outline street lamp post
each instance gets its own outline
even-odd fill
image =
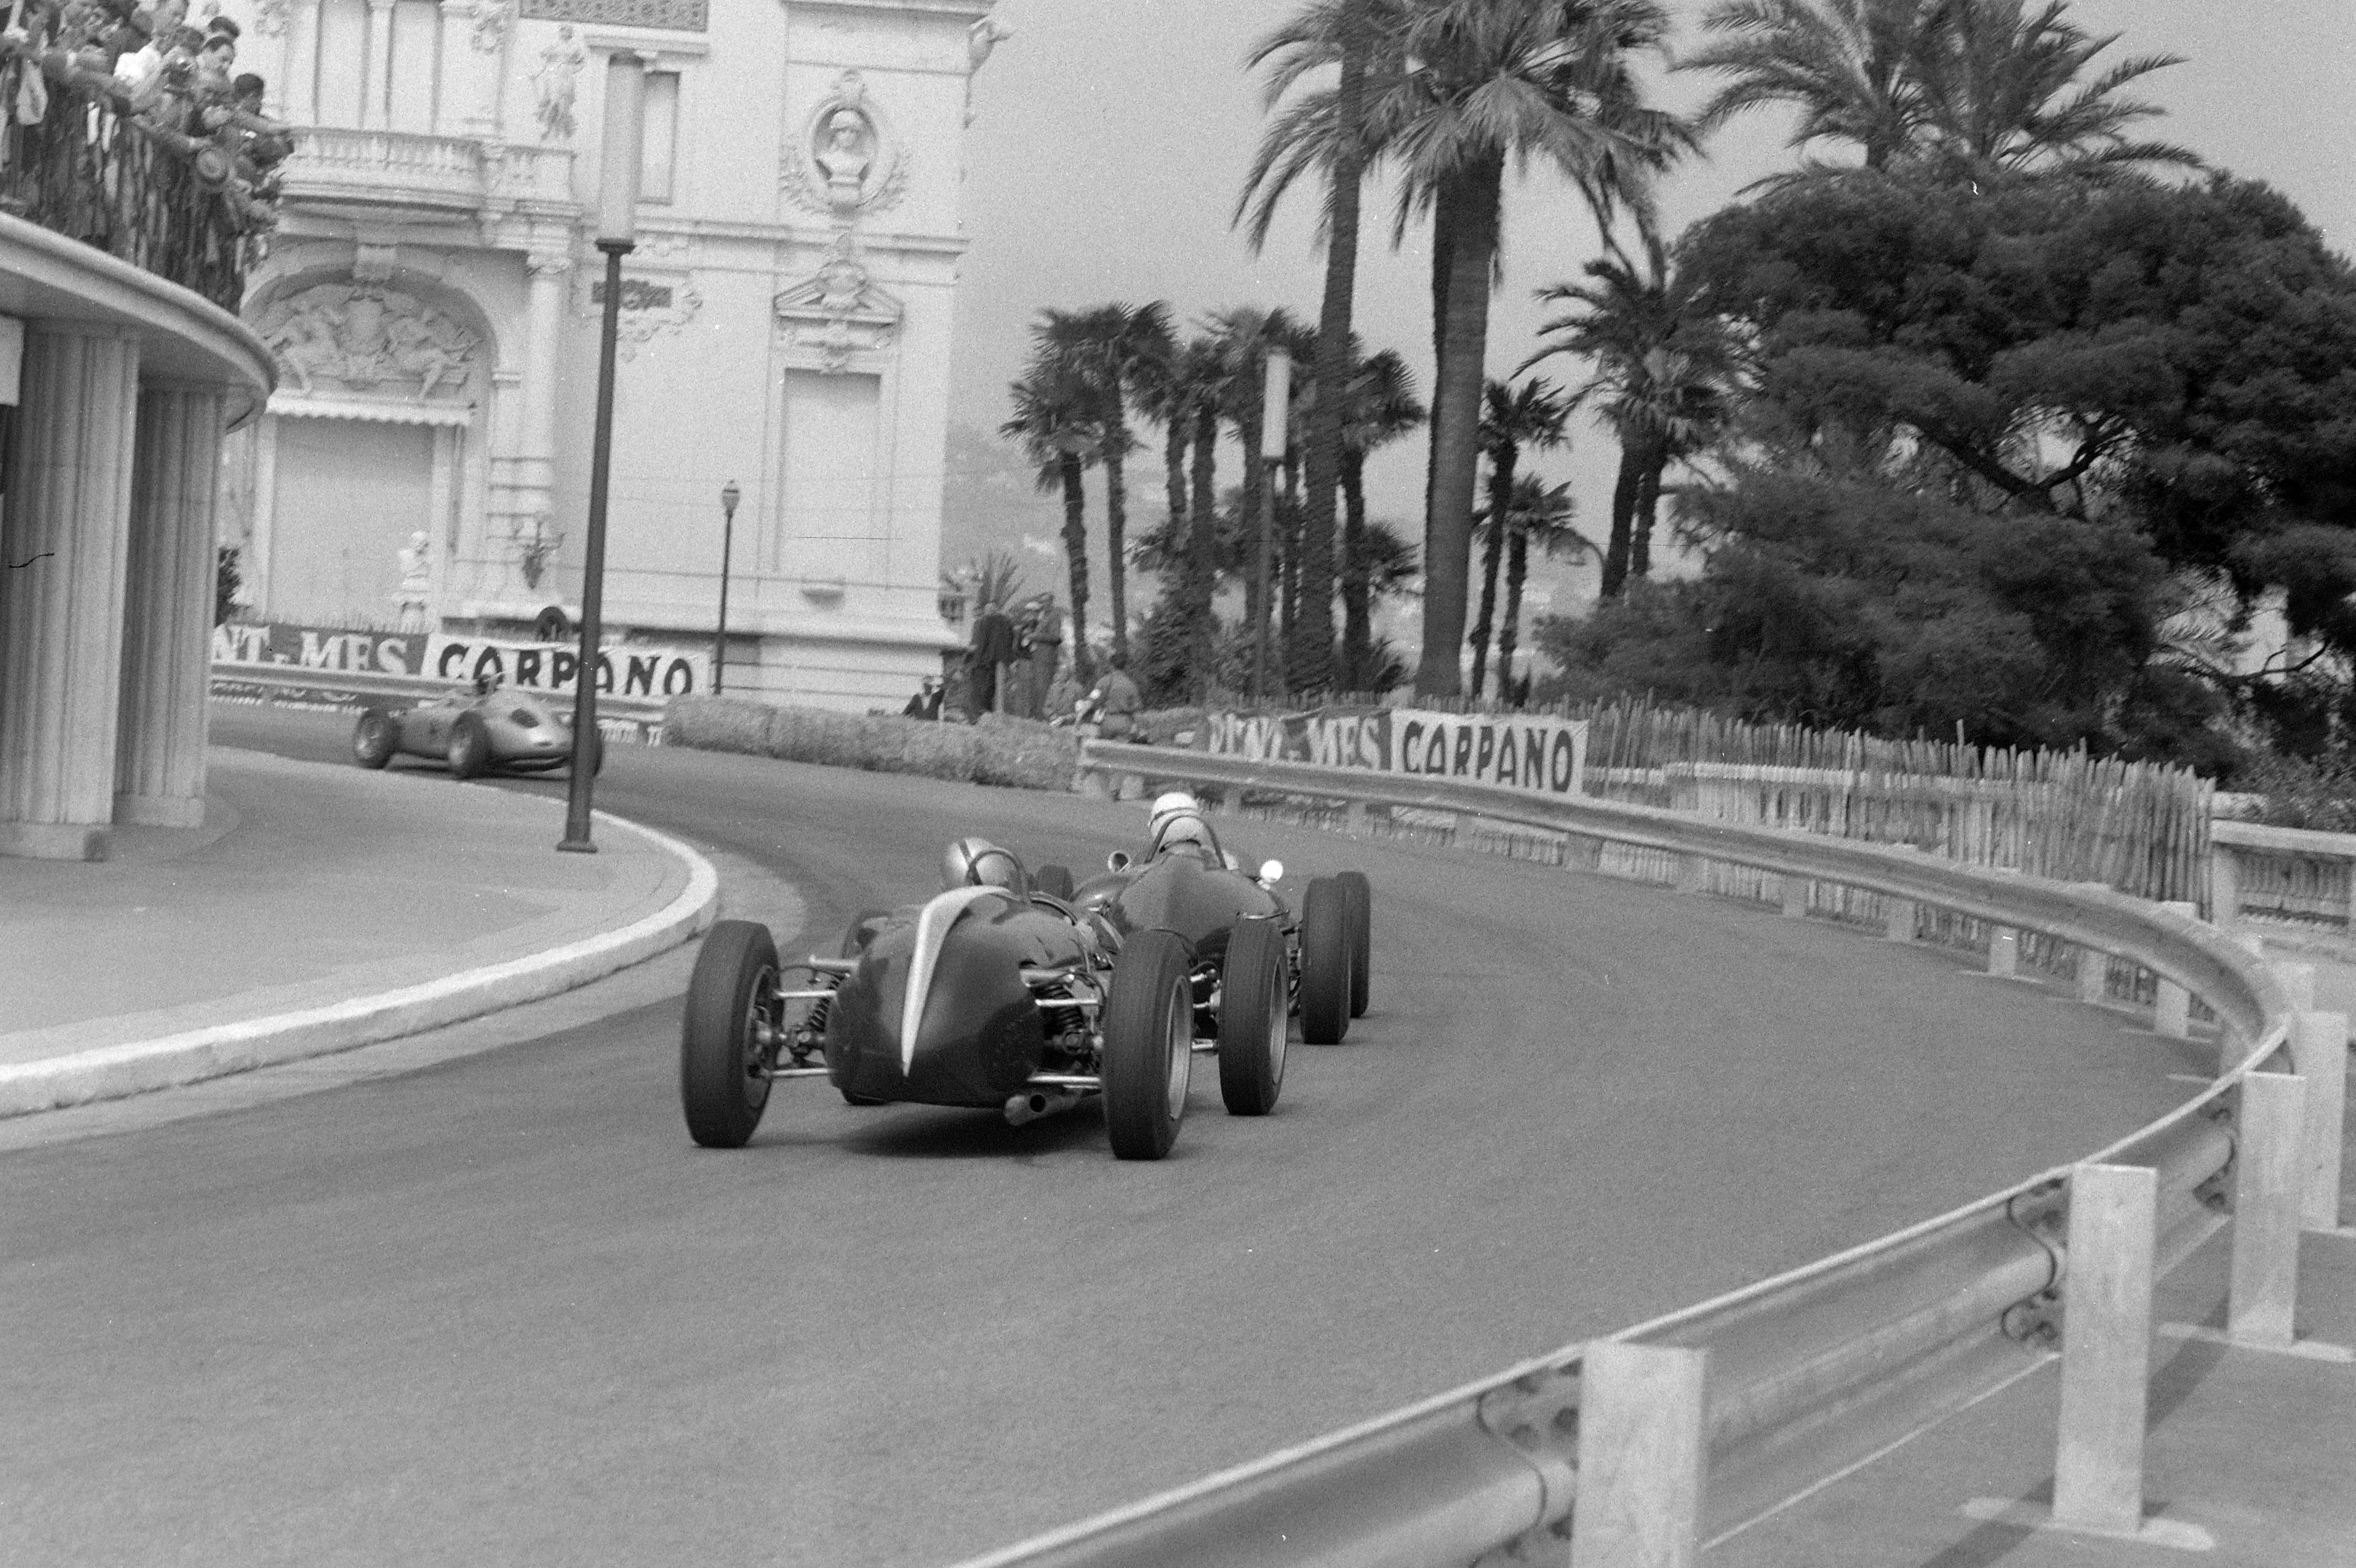
[[[1260,618],[1256,636],[1253,681],[1255,697],[1265,697],[1269,693],[1271,658],[1272,623],[1275,618],[1272,564],[1278,476],[1289,439],[1289,408],[1291,365],[1288,351],[1272,348],[1266,356],[1260,449],[1263,475],[1256,566],[1256,579]]]
[[[717,695],[722,693],[724,665],[730,568],[733,548],[733,519],[742,496],[738,485],[732,479],[723,486],[720,497],[723,510],[723,547],[717,621],[712,662],[712,693]]]
[[[622,257],[633,249],[642,156],[643,59],[618,50],[609,57],[606,76],[596,246],[606,257],[594,432],[592,458],[573,725],[573,764],[570,770],[565,832],[557,849],[575,853],[596,853],[591,832],[595,758],[603,752],[596,732],[596,700],[618,319],[622,285]]]

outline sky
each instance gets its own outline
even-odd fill
[[[1163,299],[1182,324],[1237,305],[1281,306],[1313,322],[1322,289],[1323,251],[1312,242],[1315,194],[1301,187],[1258,257],[1229,221],[1264,120],[1259,82],[1244,64],[1253,42],[1290,9],[1286,0],[999,0],[994,15],[1012,30],[974,79],[962,213],[970,245],[961,266],[951,385],[951,419],[989,430],[1006,415],[1005,387],[1019,372],[1040,309]],[[2214,165],[2272,183],[2294,199],[2338,251],[2356,246],[2356,0],[2073,0],[2070,17],[2093,33],[2123,35],[2098,65],[2132,55],[2179,54],[2187,63],[2145,77],[2127,91],[2169,111],[2150,134],[2190,145]],[[1558,179],[1537,171],[1507,191],[1504,282],[1493,301],[1488,373],[1503,377],[1531,353],[1547,310],[1532,297],[1538,286],[1572,278],[1599,251],[1592,223]],[[1367,345],[1402,350],[1427,394],[1430,378],[1428,233],[1417,225],[1395,252],[1388,244],[1392,190],[1369,188],[1360,263],[1355,325]],[[1731,200],[1745,184],[1793,164],[1785,116],[1759,110],[1719,131],[1703,159],[1668,177],[1660,197],[1671,233]],[[1570,481],[1586,532],[1604,532],[1615,450],[1606,435],[1580,424],[1569,450],[1526,460],[1551,481]],[[1373,509],[1420,536],[1421,441],[1412,436],[1376,461],[1369,473]],[[1663,75],[1658,102],[1689,109],[1709,90],[1702,75]],[[1670,0],[1685,43],[1696,38],[1702,0]],[[1574,381],[1580,365],[1558,359],[1538,372]],[[1158,491],[1157,444],[1137,489]],[[1223,454],[1222,484],[1235,479],[1233,448]]]

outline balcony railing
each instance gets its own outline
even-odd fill
[[[290,199],[456,208],[470,210],[512,201],[571,202],[571,150],[487,142],[475,138],[382,130],[305,126],[294,130],[294,149],[285,166],[284,184]]]
[[[124,112],[123,95],[106,78],[54,54],[41,59],[13,55],[0,63],[0,209],[98,249],[187,288],[233,314],[240,306],[248,263],[274,216],[269,205],[241,189],[229,157],[214,145],[137,120]],[[48,96],[46,113],[27,125],[16,113],[24,73],[41,71]]]

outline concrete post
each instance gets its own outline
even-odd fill
[[[1809,911],[1811,886],[1809,879],[1804,876],[1786,874],[1780,878],[1781,911],[1784,918],[1805,918]]]
[[[1707,1454],[1707,1351],[1603,1343],[1590,1345],[1583,1356],[1578,1441],[1578,1496],[1572,1517],[1571,1568],[1692,1568],[1699,1562],[1699,1526]]]
[[[10,458],[11,489],[0,516],[0,551],[10,569],[0,572],[0,853],[75,859],[102,857],[113,814],[121,651],[138,389],[139,343],[129,332],[73,323],[28,322],[20,373],[21,403]]]
[[[2009,977],[2017,974],[2019,959],[2019,932],[2012,928],[1993,927],[1990,933],[1987,972],[1991,975]]]
[[[2064,1293],[2065,1317],[2053,1517],[2056,1526],[2112,1534],[2133,1534],[2142,1527],[2142,1485],[2156,1239],[2157,1173],[2149,1167],[2088,1165],[2071,1174]]]
[[[1707,861],[1702,855],[1684,853],[1677,857],[1676,889],[1681,893],[1700,893],[1706,888]]]
[[[2306,1084],[2304,1130],[2301,1141],[2304,1167],[2301,1226],[2308,1230],[2335,1230],[2340,1225],[2347,1089],[2348,1015],[2340,1013],[2312,1012],[2302,1015],[2293,1037],[2294,1060]]]
[[[2297,1074],[2252,1073],[2244,1079],[2235,1147],[2234,1211],[2227,1333],[2234,1341],[2278,1348],[2291,1344],[2296,1297],[2302,1180],[2301,1138],[2305,1115],[2305,1080]]]
[[[2219,843],[2212,845],[2210,860],[2210,881],[2211,923],[2223,929],[2232,930],[2240,923],[2240,883],[2238,865],[2233,846]]]
[[[216,510],[226,397],[218,388],[149,387],[139,397],[124,611],[114,814],[117,822],[193,828],[202,822],[209,706],[207,699],[215,568]]]
[[[2080,948],[2077,957],[2075,980],[2078,999],[2083,1003],[2100,1005],[2107,1000],[2109,956],[2102,950],[2090,948]]]
[[[1344,833],[1353,838],[1364,837],[1365,833],[1366,808],[1363,801],[1353,800],[1345,804],[1344,817]]]
[[[2313,1011],[2315,1004],[2315,967],[2312,963],[2292,962],[2276,962],[2271,965],[2276,978],[2287,993],[2292,1010],[2296,1012]]]
[[[1885,900],[1885,939],[1896,943],[1912,943],[1915,935],[1916,906],[1913,900],[1891,898]]]
[[[2184,1038],[2190,1036],[2190,995],[2184,987],[2161,976],[2156,980],[2154,1028],[2156,1033],[2168,1037]],[[2165,901],[2161,907],[2193,920],[2197,918],[2197,906],[2190,901]]]

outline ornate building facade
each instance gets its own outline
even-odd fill
[[[414,609],[422,532],[428,621],[449,630],[509,632],[579,598],[603,280],[586,215],[597,187],[605,57],[625,49],[649,62],[638,244],[625,264],[605,596],[608,626],[647,641],[709,645],[721,592],[723,484],[740,487],[729,593],[728,689],[857,709],[901,700],[955,639],[939,616],[939,524],[962,147],[970,80],[1002,34],[987,0],[224,0],[245,28],[241,64],[268,77],[270,112],[301,129],[285,173],[285,216],[243,313],[280,361],[280,387],[230,467],[222,542],[238,547],[250,614],[278,622],[389,626]]]

